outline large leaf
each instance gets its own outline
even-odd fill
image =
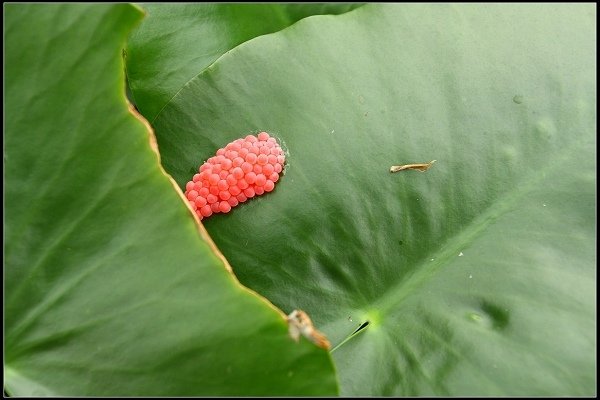
[[[306,19],[283,31],[242,44],[218,60],[204,73],[187,84],[154,121],[165,169],[183,186],[203,160],[232,139],[261,129],[274,133],[287,147],[289,165],[274,192],[241,205],[229,213],[202,221],[241,281],[286,310],[299,307],[307,310],[334,343],[343,343],[333,351],[344,395],[593,395],[595,391],[595,110],[595,10],[593,5],[402,5],[369,5],[342,16],[320,16]],[[425,162],[438,160],[426,173],[409,170],[390,175],[391,165]],[[350,334],[368,321],[368,325],[350,338]]]
[[[129,84],[137,107],[148,120],[153,120],[159,112],[184,85],[210,65],[219,57],[239,44],[258,36],[278,31],[305,17],[317,14],[334,14],[343,13],[360,6],[360,4],[332,4],[308,3],[306,4],[143,4],[148,16],[132,34],[129,41],[127,51],[127,72]]]
[[[121,51],[127,33],[142,13],[130,5],[11,5],[5,7],[6,75],[5,220],[5,389],[13,396],[75,396],[98,395],[118,396],[233,395],[331,395],[338,392],[329,354],[304,340],[297,344],[288,336],[285,319],[272,305],[240,286],[213,248],[203,228],[199,229],[180,192],[159,167],[157,155],[151,150],[149,130],[128,112],[123,89],[124,78]]]

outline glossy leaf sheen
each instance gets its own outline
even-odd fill
[[[287,171],[273,192],[243,205],[229,214],[208,219],[204,225],[232,265],[241,282],[263,294],[283,309],[304,308],[334,344],[340,343],[365,321],[370,324],[333,352],[344,395],[525,395],[591,396],[595,394],[595,166],[595,8],[591,5],[369,5],[342,16],[320,16],[307,19],[274,35],[265,36],[235,48],[181,90],[154,122],[165,167],[182,186],[197,166],[222,145],[248,133],[264,129],[278,136],[289,150]],[[427,172],[405,171],[390,175],[390,166],[438,160]]]
[[[5,389],[12,396],[116,396],[267,395],[336,395],[336,384],[329,354],[304,340],[297,344],[288,335],[285,319],[262,299],[241,287],[201,236],[193,216],[159,166],[157,156],[150,148],[148,130],[127,111],[123,87],[124,78],[121,51],[127,33],[142,14],[132,5],[11,5],[5,7],[6,72],[5,223]]]
[[[360,6],[362,4],[324,4],[318,3],[294,4],[143,4],[148,16],[132,34],[127,46],[127,73],[129,83],[137,108],[151,122],[160,111],[184,85],[211,64],[219,57],[239,44],[258,36],[278,31],[303,18],[316,14],[334,14],[343,13]]]

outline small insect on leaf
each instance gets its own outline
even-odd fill
[[[398,172],[404,170],[417,170],[421,172],[424,172],[428,170],[436,160],[432,160],[431,162],[427,163],[422,163],[406,164],[397,166],[393,166],[390,168],[390,172]]]
[[[300,335],[302,335],[321,348],[328,350],[330,349],[330,343],[324,334],[315,329],[311,320],[305,312],[301,310],[295,310],[286,317],[289,325],[289,334],[295,341],[299,340]]]

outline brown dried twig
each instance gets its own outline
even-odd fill
[[[404,170],[417,170],[421,172],[423,172],[427,171],[436,160],[432,160],[431,162],[427,163],[418,163],[401,165],[397,166],[393,166],[390,168],[390,172],[396,172]]]

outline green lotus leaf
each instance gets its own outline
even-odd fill
[[[153,120],[160,111],[183,86],[225,53],[238,45],[255,37],[280,30],[303,18],[316,14],[340,14],[361,6],[361,4],[316,3],[296,4],[142,4],[148,16],[132,34],[127,45],[127,74],[130,90],[136,106],[149,121]]]
[[[129,4],[105,5],[30,5],[10,4],[5,6],[5,101],[6,131],[4,156],[5,176],[5,240],[4,373],[5,391],[14,396],[116,396],[269,395],[336,395],[337,385],[330,355],[303,338],[298,344],[290,338],[283,314],[262,298],[239,285],[201,226],[197,223],[180,192],[160,167],[157,155],[151,148],[149,130],[128,111],[124,90],[124,67],[121,53],[126,36],[143,13]]]
[[[230,51],[180,90],[153,122],[165,168],[183,188],[201,163],[220,147],[237,138],[263,129],[278,137],[288,150],[286,171],[273,192],[202,221],[242,283],[267,297],[283,310],[304,309],[331,340],[343,395],[538,396],[594,396],[596,386],[595,129],[595,8],[591,5],[488,4],[476,5],[371,4],[344,15],[311,17],[279,32],[247,42]],[[436,161],[425,173],[409,169],[390,174],[390,166]]]

